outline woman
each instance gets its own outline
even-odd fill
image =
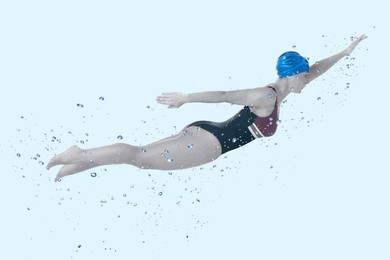
[[[289,93],[300,93],[307,84],[324,73],[342,58],[349,55],[361,41],[368,37],[363,35],[356,39],[345,49],[337,54],[316,63],[309,67],[308,61],[296,52],[285,52],[279,58],[277,64],[278,79],[273,83],[261,88],[248,89],[233,91],[213,91],[187,94],[179,93],[164,93],[157,98],[158,103],[169,106],[169,108],[178,108],[184,104],[191,102],[214,103],[224,102],[245,106],[242,110],[227,121],[219,123],[204,121],[198,121],[187,126],[178,134],[145,146],[136,146],[120,143],[93,149],[82,149],[74,145],[64,152],[53,157],[47,166],[47,170],[57,165],[63,165],[54,181],[59,181],[62,177],[81,172],[99,166],[117,164],[130,164],[142,169],[173,170],[193,167],[208,163],[215,160],[221,155],[244,145],[257,138],[272,136],[276,130],[280,105]]]

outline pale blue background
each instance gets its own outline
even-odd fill
[[[2,166],[0,186],[1,209],[0,222],[0,259],[327,259],[390,259],[389,170],[387,166],[389,141],[388,106],[388,13],[383,1],[373,0],[349,5],[339,1],[44,1],[4,1],[0,2],[0,58],[1,120],[0,155]],[[281,52],[292,49],[300,52],[312,62],[340,51],[349,44],[350,38],[364,33],[370,37],[356,49],[351,59],[340,62],[322,78],[314,82],[300,95],[292,95],[282,107],[280,129],[274,137],[254,142],[203,167],[175,172],[141,171],[128,166],[114,166],[96,169],[98,177],[92,178],[91,171],[64,179],[60,184],[52,182],[58,167],[47,173],[40,161],[45,163],[55,154],[75,144],[88,148],[117,142],[117,136],[122,134],[124,143],[144,144],[177,132],[186,124],[199,119],[224,120],[240,109],[237,105],[188,104],[177,110],[169,110],[155,103],[156,95],[166,91],[186,92],[259,87],[276,80],[275,61]]]

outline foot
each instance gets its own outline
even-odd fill
[[[62,167],[57,175],[55,179],[55,182],[60,182],[63,177],[78,173],[84,171],[88,169],[93,168],[89,163],[81,163],[79,164],[69,164]]]
[[[78,146],[74,145],[65,151],[53,157],[49,162],[46,167],[48,170],[54,166],[58,165],[67,164],[72,164],[77,163],[79,162],[83,152]]]

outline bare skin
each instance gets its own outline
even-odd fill
[[[129,164],[141,169],[174,170],[196,167],[216,160],[221,154],[221,146],[217,138],[207,131],[197,127],[186,127],[178,134],[144,146],[135,146],[123,143],[119,143],[92,149],[82,149],[77,146],[73,146],[52,158],[47,165],[48,170],[57,165],[63,165],[56,176],[55,181],[59,181],[63,177],[84,171],[98,166],[120,164]],[[310,67],[309,71],[294,75],[290,77],[278,78],[275,82],[259,88],[230,91],[212,91],[186,94],[177,92],[171,93],[164,93],[157,97],[157,102],[170,108],[178,108],[184,104],[192,102],[209,103],[218,103],[225,102],[238,105],[249,106],[256,115],[263,117],[271,113],[277,100],[279,108],[283,100],[291,93],[301,93],[302,89],[313,80],[320,76],[345,56],[349,56],[358,44],[368,36],[362,35],[354,40],[346,49],[332,56],[317,62]],[[272,90],[267,86],[275,87],[276,93]]]
[[[142,169],[174,170],[189,168],[205,164],[218,158],[221,153],[221,146],[215,136],[204,130],[196,127],[188,127],[179,134],[151,144],[143,146],[134,146],[123,143],[119,143],[98,148],[84,150],[74,145],[64,152],[53,157],[47,166],[47,170],[56,165],[64,165],[60,170],[54,181],[59,181],[62,177],[90,169],[98,166],[118,164],[129,164]]]

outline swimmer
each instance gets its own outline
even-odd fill
[[[207,103],[220,103],[224,102],[244,106],[237,114],[223,122],[198,121],[188,125],[178,134],[144,146],[136,146],[124,143],[118,143],[102,147],[90,149],[84,149],[74,146],[63,152],[53,157],[47,165],[47,170],[57,165],[63,165],[54,181],[58,181],[63,177],[84,171],[98,166],[120,164],[128,164],[143,169],[167,170],[171,171],[199,166],[214,161],[223,154],[238,148],[258,138],[271,136],[276,132],[280,106],[283,100],[291,93],[300,93],[305,86],[327,71],[341,59],[350,55],[357,45],[368,36],[362,35],[354,40],[347,48],[336,54],[317,62],[310,66],[307,59],[296,52],[285,52],[278,58],[276,67],[278,76],[275,82],[258,88],[229,91],[212,91],[186,94],[177,92],[169,93],[164,93],[157,97],[157,102],[170,108],[180,108],[183,104],[192,102]]]

